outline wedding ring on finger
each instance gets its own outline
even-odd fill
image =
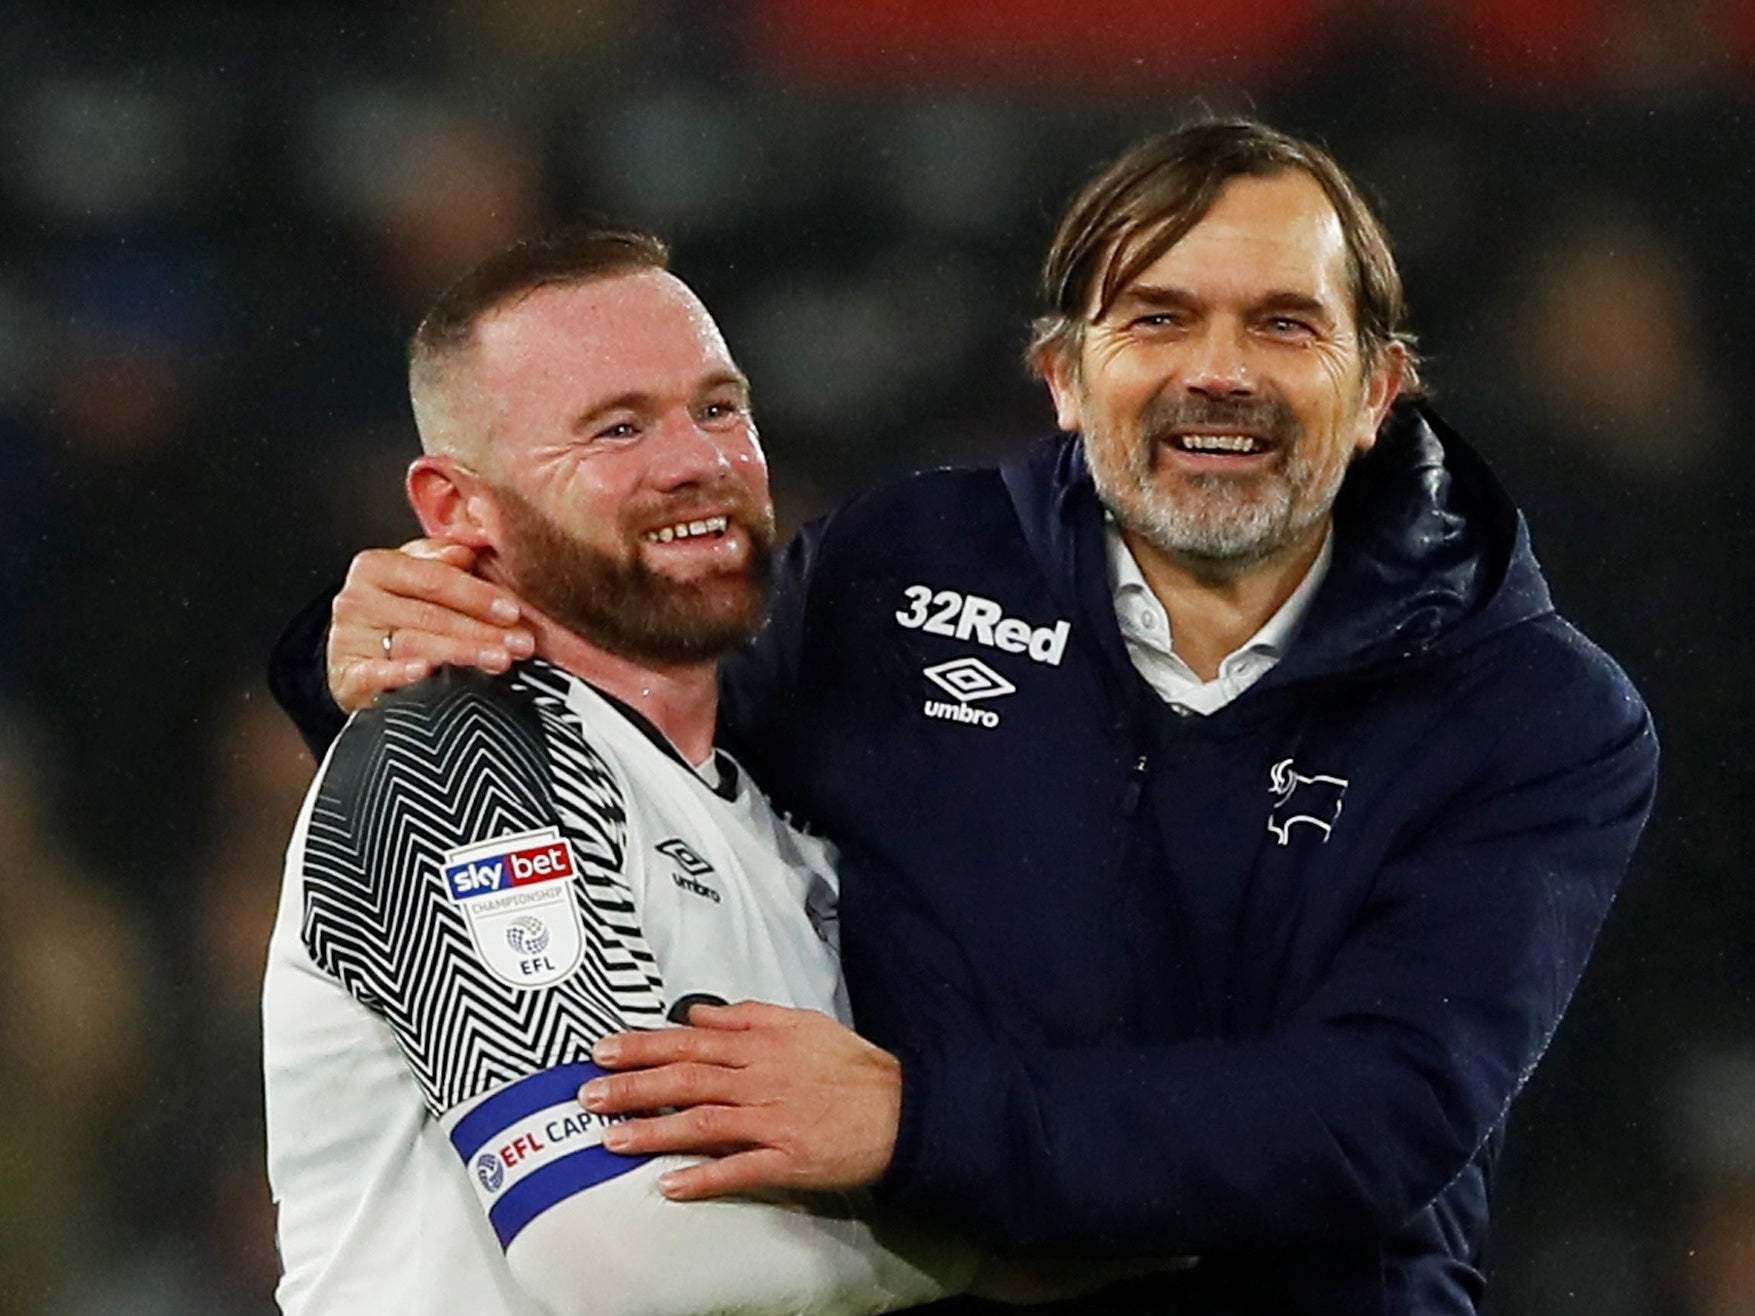
[[[392,648],[394,629],[385,631],[381,639],[382,652],[386,658],[392,656]]]

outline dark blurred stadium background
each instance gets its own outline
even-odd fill
[[[1629,667],[1654,704],[1667,756],[1658,817],[1571,1015],[1514,1119],[1492,1265],[1499,1316],[1755,1312],[1755,900],[1748,681],[1755,558],[1748,520],[1755,173],[1755,6],[1740,0],[1010,0],[673,0],[138,6],[132,15],[12,0],[0,39],[0,587],[13,638],[0,647],[0,894],[0,1312],[242,1314],[270,1311],[275,1262],[261,1142],[257,992],[282,847],[312,765],[262,690],[263,654],[280,621],[362,547],[411,533],[398,482],[414,443],[400,377],[402,338],[441,284],[487,249],[553,220],[601,211],[665,230],[750,373],[789,525],[892,473],[1003,454],[1049,425],[1048,407],[1017,365],[1034,266],[1058,206],[1097,160],[1202,100],[1324,138],[1378,197],[1396,237],[1444,411],[1496,461],[1527,510],[1562,607]]]

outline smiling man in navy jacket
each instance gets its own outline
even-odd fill
[[[1074,199],[1049,252],[1032,360],[1050,387],[1063,436],[996,470],[932,472],[866,496],[802,532],[784,559],[772,621],[754,650],[726,665],[723,736],[775,798],[841,844],[845,966],[860,1031],[878,1046],[834,1067],[819,1062],[820,1017],[770,1015],[760,1028],[700,1027],[611,1038],[582,1100],[598,1111],[677,1110],[617,1126],[626,1149],[718,1152],[667,1185],[673,1196],[872,1185],[888,1201],[1012,1247],[1201,1255],[1198,1266],[1110,1289],[1088,1310],[1196,1313],[1471,1313],[1479,1307],[1491,1172],[1508,1106],[1542,1054],[1577,982],[1651,802],[1657,746],[1641,699],[1614,664],[1554,612],[1517,513],[1479,459],[1421,404],[1398,276],[1380,225],[1326,153],[1255,123],[1203,123],[1137,145]],[[327,670],[350,707],[432,663],[515,649],[503,598],[440,561],[365,553],[335,610]],[[276,686],[317,743],[336,723],[315,656],[324,619],[314,613],[283,640]],[[432,602],[476,615],[435,618]]]

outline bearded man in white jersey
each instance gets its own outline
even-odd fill
[[[868,1070],[875,1091],[893,1091],[892,1058],[846,1030],[834,931],[835,877],[828,848],[784,825],[733,762],[714,749],[717,657],[761,626],[774,518],[746,382],[702,302],[667,270],[664,244],[642,233],[576,230],[520,245],[486,262],[441,298],[413,338],[409,382],[424,453],[409,469],[406,492],[426,531],[472,550],[480,575],[524,598],[535,653],[498,677],[448,668],[356,715],[324,761],[293,837],[264,996],[270,1173],[280,1210],[281,1304],[288,1312],[869,1312],[910,1305],[968,1288],[978,1267],[969,1247],[891,1222],[879,1228],[851,1200],[671,1202],[663,1178],[689,1158],[612,1156],[601,1144],[611,1120],[581,1111],[574,1099],[600,1037],[673,1019],[820,1029],[810,1063]],[[848,1165],[847,1183],[869,1181],[878,1166]],[[1018,1293],[1017,1277],[990,1279],[989,1291]]]

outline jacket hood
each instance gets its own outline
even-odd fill
[[[1482,459],[1428,407],[1411,403],[1397,405],[1373,449],[1350,468],[1334,508],[1335,539],[1333,563],[1293,649],[1272,676],[1275,682],[1358,671],[1465,647],[1496,631],[1552,610],[1550,596],[1531,551],[1523,519]],[[1062,606],[1084,614],[1114,653],[1124,656],[1109,600],[1101,507],[1077,436],[1062,436],[1004,467],[1004,477],[1025,534]]]

